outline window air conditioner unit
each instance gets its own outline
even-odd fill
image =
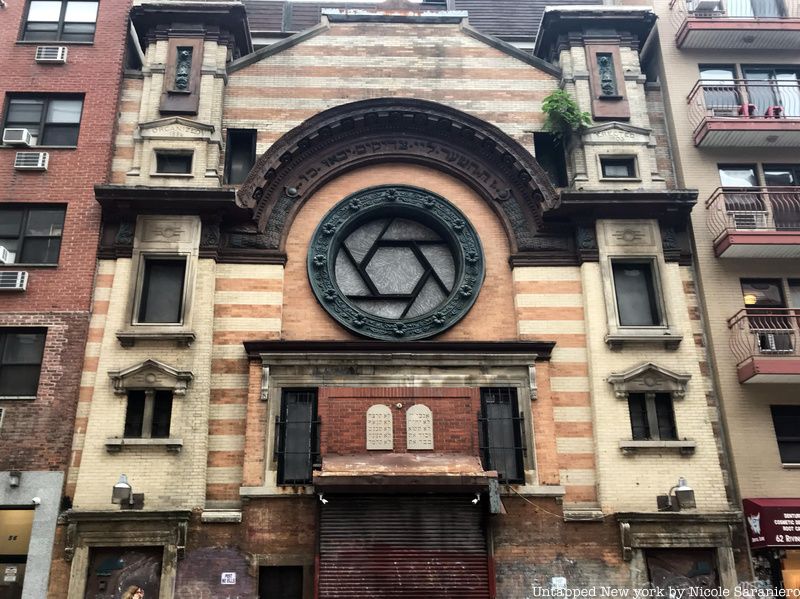
[[[3,144],[10,145],[19,145],[30,146],[32,142],[32,137],[28,129],[24,128],[6,128],[3,132]]]
[[[734,225],[737,230],[750,230],[763,229],[767,228],[766,212],[730,212],[729,214],[732,216]]]
[[[47,170],[49,159],[49,154],[46,152],[17,152],[15,157],[14,168],[18,170],[36,170],[43,171]]]
[[[12,256],[8,249],[4,246],[0,246],[0,264],[10,264],[12,260]]]
[[[708,13],[713,12],[719,12],[721,8],[720,5],[720,0],[695,0],[693,10],[696,12]]]
[[[67,60],[67,56],[68,48],[65,46],[38,46],[36,49],[35,59],[37,63],[65,64]]]
[[[27,287],[28,277],[28,271],[5,271],[0,273],[0,290],[11,291],[25,291]]]

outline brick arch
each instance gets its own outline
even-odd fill
[[[542,210],[555,204],[557,196],[547,176],[531,154],[517,142],[498,128],[466,113],[432,102],[413,99],[384,98],[350,103],[321,112],[287,133],[259,158],[237,195],[238,204],[252,210],[259,229],[265,236],[268,249],[284,251],[287,233],[296,214],[305,201],[320,187],[343,173],[367,165],[388,162],[414,163],[437,169],[465,182],[488,203],[503,223],[513,253],[531,251],[538,248],[536,233],[542,226]]]

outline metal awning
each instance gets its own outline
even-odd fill
[[[314,472],[314,485],[321,490],[375,492],[436,490],[443,491],[451,490],[460,492],[488,490],[491,481],[497,481],[497,471],[484,471],[478,457],[458,454],[430,453],[421,454],[407,453],[377,453],[371,454],[339,455],[325,455],[322,470]]]
[[[747,526],[748,539],[752,548],[781,547],[800,547],[800,498],[750,498],[742,500]]]

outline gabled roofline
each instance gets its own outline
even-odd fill
[[[331,22],[378,22],[401,23],[438,23],[459,24],[462,31],[467,35],[514,58],[554,76],[560,78],[562,73],[560,68],[542,59],[525,52],[498,38],[481,32],[468,24],[465,11],[452,11],[434,14],[441,15],[434,20],[428,20],[426,15],[405,15],[371,13],[343,14],[334,15],[331,11],[323,11],[320,24],[270,45],[237,60],[228,65],[228,73],[235,72],[268,57],[279,53],[329,30]]]
[[[329,30],[330,26],[327,17],[323,16],[319,24],[309,29],[297,33],[278,42],[271,44],[238,59],[229,64],[226,72],[231,73],[239,70],[257,62],[265,58],[279,53]]]
[[[523,51],[497,37],[482,33],[470,25],[464,20],[461,25],[461,29],[469,36],[490,46],[512,57],[520,60],[534,67],[544,71],[558,78],[562,77],[562,72],[560,68],[538,57]]]

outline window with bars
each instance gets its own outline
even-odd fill
[[[772,405],[771,412],[780,456],[782,464],[800,464],[800,406],[784,405]]]
[[[4,128],[22,128],[27,129],[31,136],[33,145],[44,146],[52,146],[75,147],[77,144],[82,114],[83,98],[74,96],[60,95],[45,96],[15,95],[9,99],[4,126]]]
[[[628,400],[633,440],[678,440],[675,422],[672,397],[671,393],[659,393],[648,392],[644,393],[628,393]]]
[[[320,463],[319,435],[320,423],[317,414],[317,389],[284,389],[282,393],[281,409],[275,424],[275,458],[277,462],[277,484],[282,485],[301,485],[312,483],[312,469]]]
[[[46,333],[42,330],[19,329],[17,330],[0,330],[0,397],[35,397],[37,394]]]
[[[128,392],[128,399],[126,411],[124,438],[168,438],[170,434],[170,428],[173,396],[172,391],[147,389],[149,390],[132,390]]]
[[[480,449],[484,470],[497,470],[500,483],[524,483],[524,455],[525,451],[524,416],[519,410],[516,388],[483,388],[481,392],[481,411],[478,418],[480,437]]]
[[[50,207],[22,208],[22,207],[0,209],[0,245],[7,250],[9,263],[37,264],[58,264],[65,214],[64,208]]]
[[[22,33],[22,40],[29,41],[93,42],[94,37],[99,3],[95,0],[30,0]]]

